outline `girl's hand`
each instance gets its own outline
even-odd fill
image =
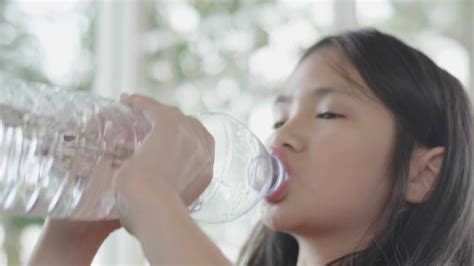
[[[146,207],[148,203],[171,193],[177,195],[186,206],[192,204],[211,182],[214,156],[214,139],[197,119],[185,115],[177,108],[165,105],[147,97],[136,95],[127,96],[122,94],[120,101],[131,107],[142,111],[149,122],[152,128],[141,145],[134,153],[119,169],[116,174],[114,187],[116,195],[116,205],[119,211],[122,225],[133,234],[133,219],[139,213],[154,212]]]
[[[46,264],[63,265],[86,265],[91,263],[99,247],[109,234],[120,227],[122,223],[129,232],[135,231],[134,221],[140,218],[142,222],[150,217],[148,213],[153,213],[157,201],[160,209],[164,206],[174,206],[173,210],[183,209],[181,221],[189,221],[185,226],[180,223],[179,228],[189,227],[193,229],[195,234],[206,240],[196,227],[185,217],[184,204],[189,205],[202,193],[211,180],[214,155],[214,141],[200,122],[193,118],[184,115],[176,108],[164,105],[146,97],[135,95],[128,97],[121,97],[121,101],[135,109],[142,110],[152,128],[140,147],[135,152],[118,170],[115,176],[114,190],[117,196],[117,206],[121,220],[98,221],[92,222],[47,219],[41,236],[29,261],[28,265],[42,265]],[[172,256],[172,252],[162,247],[153,250],[165,250],[164,254],[160,254],[160,259]],[[145,249],[154,246],[147,243],[157,240],[149,241],[142,236]],[[151,227],[145,225],[142,229],[146,232],[158,224],[154,223]],[[174,261],[183,254],[179,253],[172,257]],[[160,233],[160,237],[166,238],[166,230]],[[212,243],[204,251],[213,250]],[[196,254],[205,256],[206,252],[200,251]],[[211,258],[220,257],[213,254],[218,253],[215,249]],[[170,234],[170,238],[176,237],[176,233]],[[176,224],[175,219],[168,224]],[[196,256],[191,259],[196,262]],[[210,257],[206,256],[205,261]]]

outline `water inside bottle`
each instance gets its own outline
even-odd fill
[[[55,121],[50,118],[32,115],[7,105],[0,104],[0,208],[15,215],[24,215],[36,217],[43,217],[47,214],[56,217],[64,217],[73,216],[88,184],[92,174],[99,160],[107,159],[111,171],[118,167],[134,151],[126,145],[104,146],[98,149],[101,135],[85,131],[75,123],[68,124],[63,121]],[[111,204],[110,202],[104,203],[98,202],[104,205]]]

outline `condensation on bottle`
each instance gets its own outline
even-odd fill
[[[114,192],[112,188],[114,173],[141,143],[151,128],[142,113],[114,101],[102,98],[89,93],[68,91],[41,84],[24,82],[0,75],[0,210],[11,215],[31,217],[47,217],[86,220],[114,219],[118,217],[114,205]],[[222,114],[205,114],[197,117],[215,139],[214,175],[210,184],[203,193],[189,208],[194,218],[198,220],[213,223],[230,221],[247,212],[269,191],[273,191],[285,176],[284,171],[278,158],[269,155],[260,141],[244,126],[230,116]]]

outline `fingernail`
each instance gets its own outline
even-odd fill
[[[119,98],[119,100],[123,99],[129,96],[129,94],[125,92],[121,92],[123,93],[120,93]]]

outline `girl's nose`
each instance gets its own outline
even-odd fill
[[[294,152],[300,152],[304,150],[304,137],[303,135],[304,131],[303,126],[298,124],[305,123],[302,121],[298,121],[295,119],[291,120],[287,120],[282,126],[278,128],[270,138],[268,142],[269,146],[273,149],[279,147],[285,148],[290,150]]]

